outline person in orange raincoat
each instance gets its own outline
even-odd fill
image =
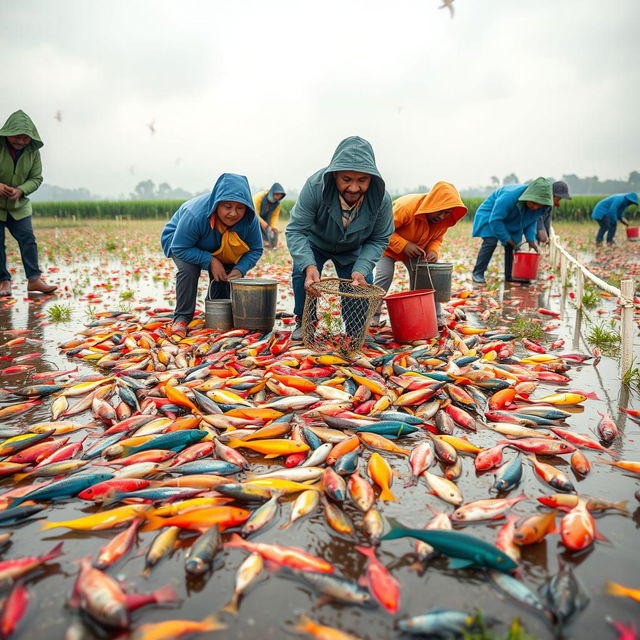
[[[374,284],[388,291],[393,279],[396,262],[402,261],[408,269],[410,261],[426,260],[431,263],[438,261],[440,247],[447,230],[467,214],[467,209],[454,185],[441,181],[436,183],[428,194],[408,194],[393,201],[393,210],[395,231],[391,237],[388,247],[376,265]],[[436,302],[436,310],[438,317],[438,325],[442,324],[442,313],[440,304]],[[380,322],[381,306],[373,317],[374,326]]]

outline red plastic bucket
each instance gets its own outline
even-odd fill
[[[524,280],[535,280],[538,275],[538,270],[540,259],[540,254],[533,252],[514,252],[514,256],[512,270],[512,278]]]
[[[385,297],[394,338],[399,342],[410,342],[437,337],[438,332],[434,293],[434,289],[425,289],[393,294]]]
[[[640,227],[636,226],[632,227],[631,226],[626,228],[627,239],[635,241],[639,239],[640,239]]]

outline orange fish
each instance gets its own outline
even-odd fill
[[[390,487],[392,480],[393,473],[387,461],[375,451],[370,458],[367,467],[367,472],[371,478],[382,490],[379,498],[384,501],[396,501],[394,494],[390,491]]]
[[[513,536],[513,540],[517,545],[522,546],[536,543],[542,540],[546,535],[551,534],[558,533],[555,522],[557,511],[554,511],[546,513],[536,514],[526,518],[523,522],[516,526]]]
[[[572,551],[579,551],[587,548],[591,546],[596,538],[607,540],[596,531],[595,522],[592,516],[586,506],[586,499],[580,498],[576,506],[562,518],[560,529],[561,538],[564,545]]]
[[[146,531],[153,531],[162,527],[175,526],[185,529],[198,531],[202,533],[217,524],[221,531],[227,528],[241,524],[247,520],[251,512],[241,508],[225,506],[214,506],[194,510],[166,518],[153,515],[147,517],[147,522],[141,530]]]

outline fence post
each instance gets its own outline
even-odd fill
[[[565,254],[561,252],[560,257],[560,273],[561,285],[564,289],[566,287],[567,267]]]
[[[577,285],[576,289],[577,303],[577,308],[582,309],[583,304],[582,299],[583,301],[584,287],[584,275],[581,268],[578,266],[576,266],[577,274]]]
[[[634,306],[633,302],[634,294],[634,281],[626,275],[621,282],[621,302],[622,306],[621,315],[621,346],[620,373],[621,379],[629,371],[632,365],[633,343],[634,332],[633,327]]]

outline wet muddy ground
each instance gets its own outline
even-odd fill
[[[15,268],[13,299],[0,301],[0,344],[12,338],[7,329],[32,329],[25,344],[0,348],[0,356],[43,352],[28,363],[36,366],[32,373],[79,366],[79,373],[94,371],[90,365],[62,356],[56,346],[74,336],[98,310],[173,307],[173,268],[156,247],[159,223],[127,223],[111,229],[101,224],[59,230],[47,223],[37,229],[43,266],[48,270],[47,278],[61,287],[58,295],[45,298],[23,296],[22,273],[13,244],[8,257]],[[640,605],[632,600],[605,595],[603,585],[607,579],[640,589],[640,555],[637,550],[640,507],[633,494],[640,488],[640,479],[608,466],[593,464],[591,473],[584,479],[574,477],[566,459],[550,458],[571,477],[579,492],[613,501],[629,500],[629,517],[610,510],[596,517],[597,528],[610,542],[598,542],[584,554],[567,554],[555,534],[539,544],[523,548],[522,575],[526,584],[535,589],[557,570],[560,559],[570,562],[592,601],[574,626],[572,638],[615,638],[605,616],[627,623],[640,620]],[[434,607],[484,612],[507,623],[518,616],[533,637],[554,637],[543,617],[503,596],[480,570],[451,570],[443,557],[431,563],[422,573],[414,570],[413,540],[403,539],[380,543],[378,556],[401,583],[401,604],[396,619],[420,614]],[[76,559],[94,554],[115,532],[40,531],[45,518],[58,522],[97,510],[81,500],[70,500],[15,528],[14,540],[4,558],[43,553],[64,540],[64,556],[27,581],[34,597],[27,618],[15,638],[60,637],[77,614],[65,607],[77,570]],[[292,622],[303,612],[317,621],[372,640],[405,637],[394,629],[394,618],[380,608],[369,610],[318,601],[303,585],[272,570],[242,598],[239,616],[221,615],[229,629],[212,633],[209,637],[274,639],[285,637]],[[200,579],[188,579],[183,569],[185,549],[178,549],[170,559],[162,561],[147,578],[143,577],[144,554],[155,533],[139,533],[137,548],[108,571],[137,592],[147,592],[167,583],[175,585],[182,603],[140,610],[133,615],[134,624],[176,618],[199,620],[227,604],[233,590],[236,570],[247,553],[231,548],[218,553],[213,572]],[[616,359],[604,356],[598,366],[572,366],[570,388],[595,392],[603,401],[588,400],[567,422],[574,431],[593,434],[601,412],[611,413],[623,435],[613,445],[623,459],[640,460],[640,425],[617,410],[619,406],[640,409],[638,394],[620,386]],[[285,531],[278,529],[289,517],[291,499],[284,499],[272,525],[255,535],[256,540],[300,547],[333,563],[338,573],[356,580],[364,573],[365,558],[354,549],[354,540],[339,537],[325,522],[322,509]],[[584,337],[590,322],[583,317],[579,330],[574,330],[576,312],[566,291],[546,275],[534,286],[501,286],[495,290],[506,326],[518,311],[540,319],[539,306],[561,312],[561,325],[546,340],[566,339],[565,351],[589,351]],[[392,486],[398,502],[377,503],[383,517],[394,517],[407,526],[422,528],[432,516],[428,506],[449,512],[450,506],[429,494],[425,484],[403,488],[410,475],[406,457],[384,453],[400,476]],[[452,236],[449,252],[440,258],[457,264],[453,288],[470,288],[469,268],[474,258],[463,226]],[[275,277],[281,282],[279,310],[292,310],[288,263],[283,250],[270,255],[252,275]],[[465,456],[459,485],[467,502],[489,497],[493,474],[476,474],[471,457]],[[511,495],[524,491],[531,499],[514,505],[512,513],[528,516],[536,510],[535,497],[554,492],[537,480],[526,463],[523,482]],[[27,425],[50,419],[49,399],[25,414],[0,425]],[[491,542],[502,523],[467,524],[469,532]],[[71,320],[52,323],[47,314],[55,304],[71,306]],[[0,388],[12,389],[29,384],[30,374],[1,377]],[[479,446],[494,444],[496,434],[482,430],[469,438]],[[592,323],[608,319],[615,306],[611,300],[601,300],[605,314],[590,313]],[[255,470],[264,469],[261,456],[247,454]],[[357,524],[362,519],[354,507],[347,505],[346,511]],[[409,449],[421,436],[417,433],[401,440]],[[394,287],[406,287],[406,274],[398,273]],[[539,392],[552,392],[558,385],[540,385]],[[0,481],[0,491],[12,487],[11,479]],[[358,533],[358,543],[367,545],[365,535]],[[471,313],[469,323],[483,323]],[[88,423],[88,414],[73,419]],[[207,284],[202,278],[202,299]],[[592,463],[597,456],[586,452]]]

